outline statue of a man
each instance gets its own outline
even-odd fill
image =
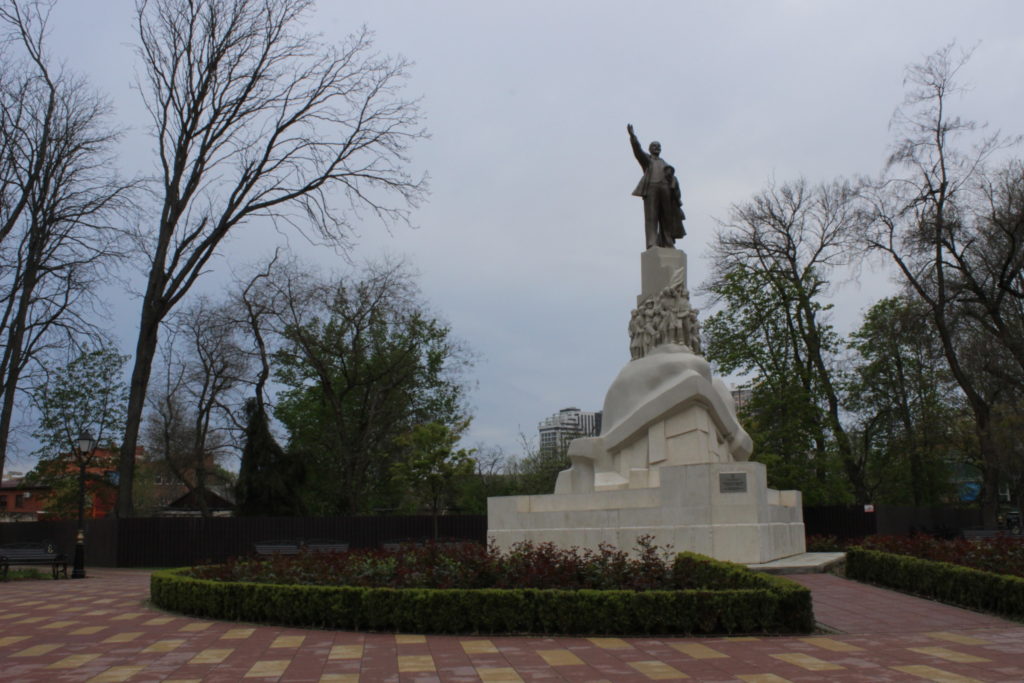
[[[628,124],[627,129],[634,155],[645,173],[632,194],[643,198],[645,225],[646,247],[673,247],[675,239],[681,238],[685,233],[683,226],[684,215],[681,208],[681,196],[673,168],[661,158],[661,144],[655,140],[649,144],[649,152],[644,152],[636,136],[632,125]]]

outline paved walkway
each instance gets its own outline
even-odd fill
[[[620,682],[685,680],[760,683],[819,681],[925,681],[1024,681],[1024,626],[824,575],[793,576],[813,590],[817,619],[834,632],[826,636],[739,638],[553,638],[396,635],[292,629],[210,621],[167,614],[148,606],[148,573],[140,571],[92,569],[89,579],[0,583],[0,680],[5,683],[55,681],[331,681],[353,683],[452,683],[524,681]]]

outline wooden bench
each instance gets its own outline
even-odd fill
[[[298,554],[301,542],[293,540],[273,540],[271,541],[259,541],[254,544],[256,554],[261,555],[294,555]]]
[[[49,541],[4,544],[0,546],[0,579],[6,580],[10,566],[49,565],[54,579],[58,579],[61,573],[68,579],[66,555],[58,552],[54,544]]]
[[[328,539],[312,539],[308,541],[296,540],[262,541],[254,543],[256,555],[295,555],[304,549],[311,552],[334,553],[346,552],[349,548],[349,543],[340,541]]]
[[[338,553],[347,552],[349,548],[349,543],[335,540],[325,539],[312,539],[305,542],[305,547],[309,552]]]

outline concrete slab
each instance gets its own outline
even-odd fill
[[[747,564],[748,568],[754,571],[772,574],[791,574],[822,573],[826,572],[835,566],[845,562],[845,553],[839,552],[809,552],[802,553],[760,564]]]

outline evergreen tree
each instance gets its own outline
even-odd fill
[[[283,449],[271,433],[266,413],[255,399],[248,399],[244,408],[246,420],[245,437],[239,474],[236,486],[237,514],[244,516],[280,516],[303,515],[305,511],[301,498],[300,489],[305,479],[305,469],[301,459]]]

